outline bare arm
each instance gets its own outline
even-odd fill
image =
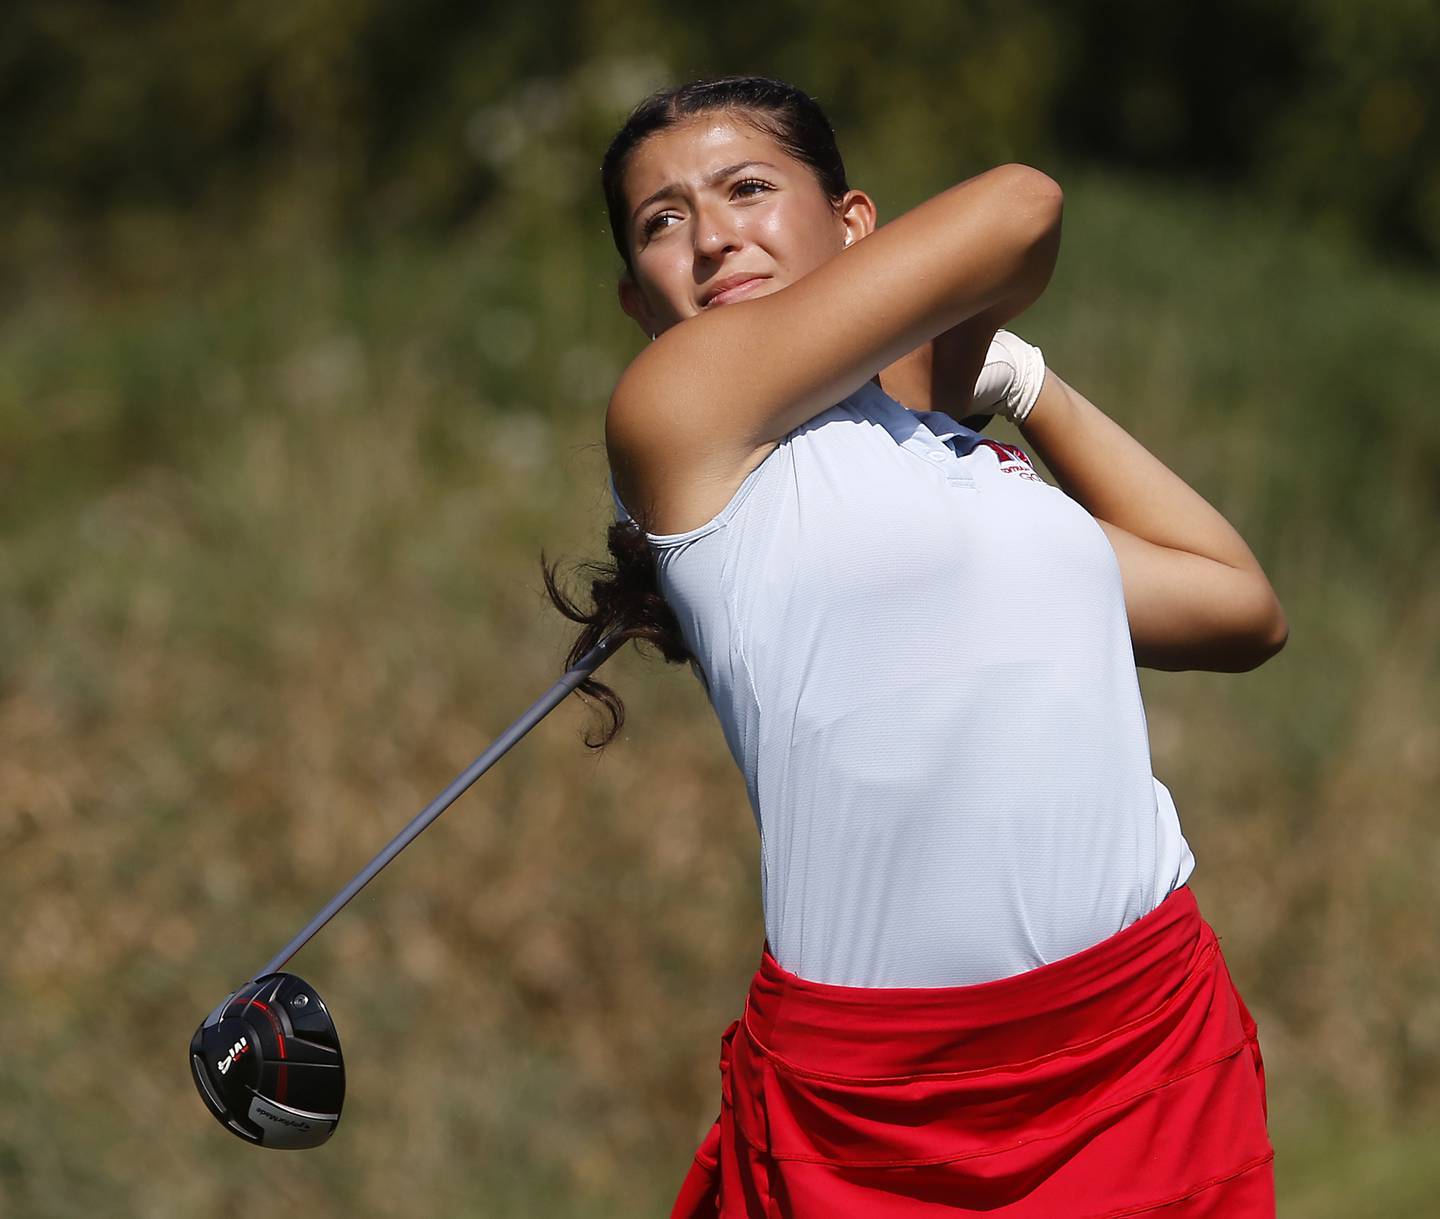
[[[1096,517],[1112,543],[1119,561],[1137,665],[1170,670],[1199,669],[1233,672],[1253,669],[1282,648],[1289,633],[1284,613],[1264,572],[1241,537],[1213,507],[1110,418],[1052,372],[1047,372],[1044,387],[1021,431],[1067,493]]]
[[[985,364],[988,350],[997,330],[1034,303],[1045,285],[1035,283],[1029,292],[1017,293],[1001,304],[953,327],[881,370],[877,378],[887,394],[911,410],[945,412],[958,421],[966,418],[972,401],[975,384]]]
[[[679,529],[709,517],[693,505],[794,428],[849,394],[882,369],[936,336],[986,312],[1014,312],[1013,302],[1033,300],[1048,282],[1058,249],[1061,197],[1055,182],[1037,171],[1016,165],[1002,167],[952,187],[882,227],[779,292],[693,317],[667,331],[631,363],[613,393],[606,422],[607,448],[618,479],[641,496],[641,506]]]
[[[928,342],[881,370],[877,378],[883,390],[901,404],[914,411],[942,410],[958,420],[965,418],[973,395],[973,388],[982,370],[990,343],[1002,322],[988,313],[966,321]]]

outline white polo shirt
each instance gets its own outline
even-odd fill
[[[871,382],[787,435],[712,521],[682,534],[650,536],[661,589],[706,677],[708,694],[745,782],[760,834],[765,925],[771,951],[783,967],[805,978],[837,985],[892,987],[965,985],[1005,977],[1075,953],[1127,927],[1188,878],[1194,863],[1168,792],[1151,774],[1147,734],[1117,560],[1101,528],[1079,504],[1043,481],[1020,451],[986,439],[939,412],[911,412]]]

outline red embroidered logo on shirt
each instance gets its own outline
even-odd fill
[[[999,467],[1001,471],[1043,483],[1044,479],[1035,472],[1028,456],[1020,448],[989,439],[982,439],[980,443],[989,447],[996,452],[999,459]]]

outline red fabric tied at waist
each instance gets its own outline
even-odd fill
[[[968,1213],[1008,1219],[1106,1219],[1164,1208],[1164,1219],[1269,1219],[1274,1215],[1272,1151],[1266,1132],[1263,1068],[1254,1024],[1233,986],[1216,938],[1184,886],[1132,926],[1078,954],[1010,978],[966,987],[884,989],[837,987],[804,980],[783,970],[766,949],[740,1018],[721,1039],[722,1108],[684,1183],[671,1219],[764,1217],[900,1219]]]

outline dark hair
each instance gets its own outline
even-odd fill
[[[628,209],[623,179],[632,153],[646,138],[704,112],[729,111],[772,138],[785,152],[810,168],[831,203],[838,204],[848,190],[845,169],[830,123],[814,99],[785,82],[757,76],[734,76],[695,81],[655,92],[636,106],[611,142],[602,160],[601,179],[613,240],[628,273],[633,271],[628,235]],[[684,639],[675,616],[659,591],[653,555],[646,537],[647,520],[642,516],[610,525],[606,536],[611,563],[580,563],[577,571],[595,576],[590,585],[592,608],[586,611],[560,588],[557,563],[553,568],[540,556],[548,597],[564,616],[585,626],[566,657],[570,668],[605,635],[649,643],[670,663],[689,663],[703,682],[707,679]],[[611,721],[598,739],[584,738],[591,748],[604,748],[624,723],[624,703],[611,688],[592,678],[580,683],[579,692],[600,702]]]

